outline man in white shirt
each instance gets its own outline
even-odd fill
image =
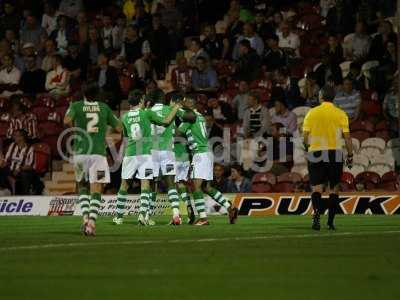
[[[16,68],[13,62],[13,58],[9,55],[4,55],[2,61],[3,67],[0,72],[0,96],[5,97],[9,97],[14,94],[18,94],[22,92],[18,88],[18,86],[20,81],[21,75],[20,69]]]
[[[290,31],[290,27],[288,23],[284,22],[281,25],[280,30],[277,34],[279,38],[279,47],[283,49],[288,55],[293,56],[300,57],[300,50],[299,52],[300,44],[300,40],[298,35]]]
[[[44,6],[44,13],[42,18],[42,22],[41,26],[46,30],[48,35],[50,35],[57,27],[57,18],[59,14],[59,13],[51,2],[46,2]]]

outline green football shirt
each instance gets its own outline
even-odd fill
[[[105,140],[108,125],[115,129],[118,125],[119,121],[107,104],[100,102],[91,102],[82,100],[80,101],[71,103],[67,111],[66,115],[72,119],[75,127],[81,129],[76,132],[77,136],[74,141],[74,148],[75,154],[86,155],[99,155],[106,156],[106,144]]]
[[[196,111],[194,111],[196,118],[195,122],[191,124],[186,122],[182,123],[179,127],[178,130],[186,135],[188,141],[189,149],[194,153],[204,153],[209,151],[208,142],[205,119],[203,115]]]
[[[150,154],[153,147],[152,127],[152,123],[162,124],[163,118],[159,117],[156,113],[147,109],[137,108],[132,110],[131,110],[124,114],[121,119],[123,126],[123,131],[124,135],[128,140],[125,151],[125,156],[129,156],[144,155]]]

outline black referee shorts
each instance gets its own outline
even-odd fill
[[[328,150],[324,151],[317,151],[309,152],[307,155],[310,183],[312,186],[329,184],[329,188],[333,188],[339,184],[340,182],[343,171],[343,154],[341,150]]]

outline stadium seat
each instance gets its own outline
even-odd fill
[[[294,192],[295,190],[295,184],[291,182],[280,182],[273,186],[273,192],[279,193],[283,193]]]
[[[68,106],[59,106],[61,107],[56,107],[55,110],[60,116],[63,119],[68,109]]]
[[[384,182],[392,181],[396,181],[400,178],[398,174],[394,171],[390,171],[386,173],[381,176],[381,181]]]
[[[371,135],[371,133],[367,131],[363,130],[360,130],[356,131],[352,131],[351,133],[351,137],[354,138],[358,139],[360,142],[361,143],[366,139],[368,139]]]
[[[51,150],[52,157],[58,158],[60,155],[59,153],[57,144],[58,140],[58,136],[45,136],[41,138],[41,141],[49,146]]]
[[[346,172],[350,173],[355,177],[361,173],[363,173],[366,169],[366,167],[362,165],[354,163],[351,169],[350,170],[347,166],[344,168],[344,172]]]
[[[55,136],[59,135],[62,131],[64,127],[58,122],[50,121],[46,120],[48,121],[45,121],[39,122],[38,127],[40,135],[41,136]]]
[[[68,107],[73,100],[75,98],[72,96],[63,96],[58,99],[57,100],[55,104],[55,107]]]
[[[369,157],[361,153],[359,153],[355,155],[354,154],[353,161],[356,165],[357,164],[364,166],[364,168],[367,168],[369,166],[370,162],[370,161]]]
[[[305,117],[308,112],[311,108],[306,106],[299,106],[301,107],[297,107],[292,110],[293,113],[296,114],[297,117],[301,117],[299,116]]]
[[[372,133],[376,132],[375,131],[375,127],[373,123],[367,120],[363,120],[361,121],[355,121],[351,122],[350,127],[351,132],[362,131],[366,131]]]
[[[300,175],[304,177],[304,176],[308,175],[308,167],[306,163],[304,164],[296,164],[292,167],[291,172],[300,174]]]
[[[381,180],[380,176],[378,173],[371,171],[366,171],[357,175],[355,179],[356,183],[360,183],[371,182],[374,184],[379,184]]]
[[[384,191],[387,192],[397,192],[399,189],[399,183],[398,185],[397,181],[389,181],[387,182],[381,182],[378,186],[379,189]]]
[[[34,162],[35,170],[38,174],[43,175],[48,171],[51,165],[51,150],[49,146],[47,144],[43,143],[38,143],[33,145],[34,153]]]
[[[390,171],[394,170],[393,169],[390,165],[383,163],[374,163],[369,166],[367,170],[370,172],[374,172],[378,174],[380,175],[378,176],[382,176]]]
[[[361,143],[361,148],[370,147],[375,147],[381,149],[381,151],[384,151],[386,147],[386,143],[385,140],[382,139],[377,137],[373,137],[365,140]]]
[[[381,104],[377,101],[369,101],[363,100],[361,104],[361,113],[367,116],[368,117],[370,117],[378,115],[382,113],[382,109]]]
[[[34,107],[32,111],[37,117],[38,121],[47,121],[48,116],[51,111],[52,111],[49,107],[45,107],[41,106],[42,107]]]
[[[366,156],[369,160],[369,161],[373,161],[374,157],[377,156],[382,155],[383,153],[380,148],[379,148],[372,146],[368,146],[364,147],[361,147],[359,150],[358,154],[362,156]]]
[[[276,183],[276,176],[273,174],[269,172],[265,172],[263,173],[259,173],[255,174],[252,180],[252,183],[268,183],[272,185],[275,185]]]
[[[387,143],[387,148],[400,148],[400,138],[396,138],[389,140]]]
[[[350,70],[350,64],[353,62],[349,61],[344,61],[346,62],[341,63],[339,66],[342,72],[342,75],[344,79],[348,74]]]
[[[298,173],[291,172],[287,172],[282,174],[277,177],[277,181],[278,183],[285,182],[293,182],[291,183],[301,182],[302,180],[302,175]]]
[[[36,100],[33,105],[33,107],[45,107],[52,108],[54,107],[56,102],[54,98],[51,96],[46,94],[42,94],[42,95],[37,96]]]
[[[4,138],[6,136],[8,129],[9,125],[8,122],[6,122],[0,121],[0,139]]]
[[[353,174],[352,174],[348,172],[343,172],[341,179],[341,187],[342,191],[347,192],[356,190],[355,189],[355,180]]]
[[[354,138],[352,138],[353,151],[356,152],[358,152],[360,148],[360,141],[358,139]]]
[[[385,121],[380,121],[380,122],[376,124],[375,129],[377,131],[386,130],[390,129],[389,128],[387,121],[383,120]]]
[[[272,191],[272,186],[268,182],[265,182],[261,183],[252,183],[252,192],[255,193],[268,193]]]
[[[361,68],[361,71],[364,76],[369,79],[370,77],[371,79],[371,70],[379,66],[379,61],[372,60],[374,61],[368,61],[363,64]]]
[[[386,142],[390,140],[390,132],[387,130],[378,130],[380,131],[376,131],[375,135],[377,136],[375,137],[378,137],[382,139]]]

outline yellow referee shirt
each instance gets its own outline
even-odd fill
[[[310,110],[304,119],[303,128],[303,132],[308,132],[309,136],[308,140],[309,144],[309,151],[333,150],[342,148],[342,133],[349,133],[349,122],[347,114],[342,110],[330,102],[323,102],[322,104]]]

